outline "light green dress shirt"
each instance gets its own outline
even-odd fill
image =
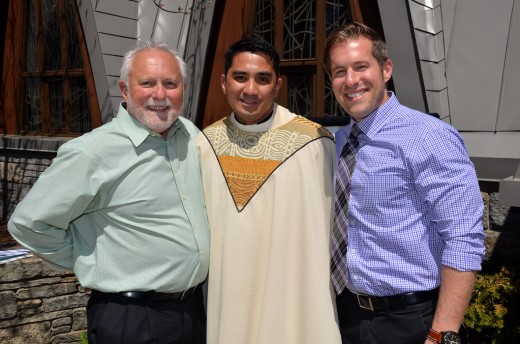
[[[41,176],[13,213],[7,227],[16,240],[46,261],[50,266],[62,271],[73,270],[82,286],[105,292],[138,291],[179,292],[203,282],[207,278],[209,251],[209,231],[204,202],[199,163],[194,141],[199,131],[189,120],[179,117],[165,140],[160,135],[145,128],[120,105],[117,117],[112,121],[62,146],[52,164]]]

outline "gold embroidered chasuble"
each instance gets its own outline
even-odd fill
[[[286,124],[266,132],[249,132],[232,125],[232,118],[228,117],[215,123],[207,128],[204,132],[214,150],[226,179],[229,188],[238,210],[241,211],[265,181],[283,162],[300,149],[313,140],[325,137],[332,139],[331,134],[325,129],[319,125],[300,116],[296,116]]]
[[[211,236],[210,268],[208,291],[208,344],[266,344],[279,343],[290,344],[341,343],[335,313],[334,293],[331,288],[329,271],[330,253],[331,210],[333,195],[334,144],[330,133],[315,123],[292,113],[276,104],[272,120],[258,129],[248,130],[251,126],[239,126],[230,116],[207,127],[197,139]]]

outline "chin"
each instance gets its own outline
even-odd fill
[[[144,124],[147,128],[151,130],[159,133],[163,132],[167,130],[174,124],[178,117],[178,116],[174,117],[170,117],[164,120],[160,118],[156,117],[155,118],[151,117],[148,117]]]

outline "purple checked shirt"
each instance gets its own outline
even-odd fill
[[[474,168],[469,158],[462,138],[452,126],[436,118],[401,105],[394,94],[390,92],[392,98],[358,124],[362,131],[359,137],[360,144],[350,192],[347,259],[348,271],[347,288],[355,292],[376,296],[387,296],[413,291],[430,290],[440,285],[440,267],[445,265],[461,271],[479,271],[485,252],[484,242],[485,236],[482,226],[483,204]],[[351,129],[349,125],[336,132],[336,152],[338,157]]]

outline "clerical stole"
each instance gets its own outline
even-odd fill
[[[227,183],[230,192],[233,198],[238,211],[242,210],[249,202],[271,174],[292,155],[311,141],[324,137],[332,138],[328,131],[315,123],[297,115],[289,122],[284,125],[266,132],[249,132],[232,125],[230,117],[220,120],[203,131],[214,150]]]

